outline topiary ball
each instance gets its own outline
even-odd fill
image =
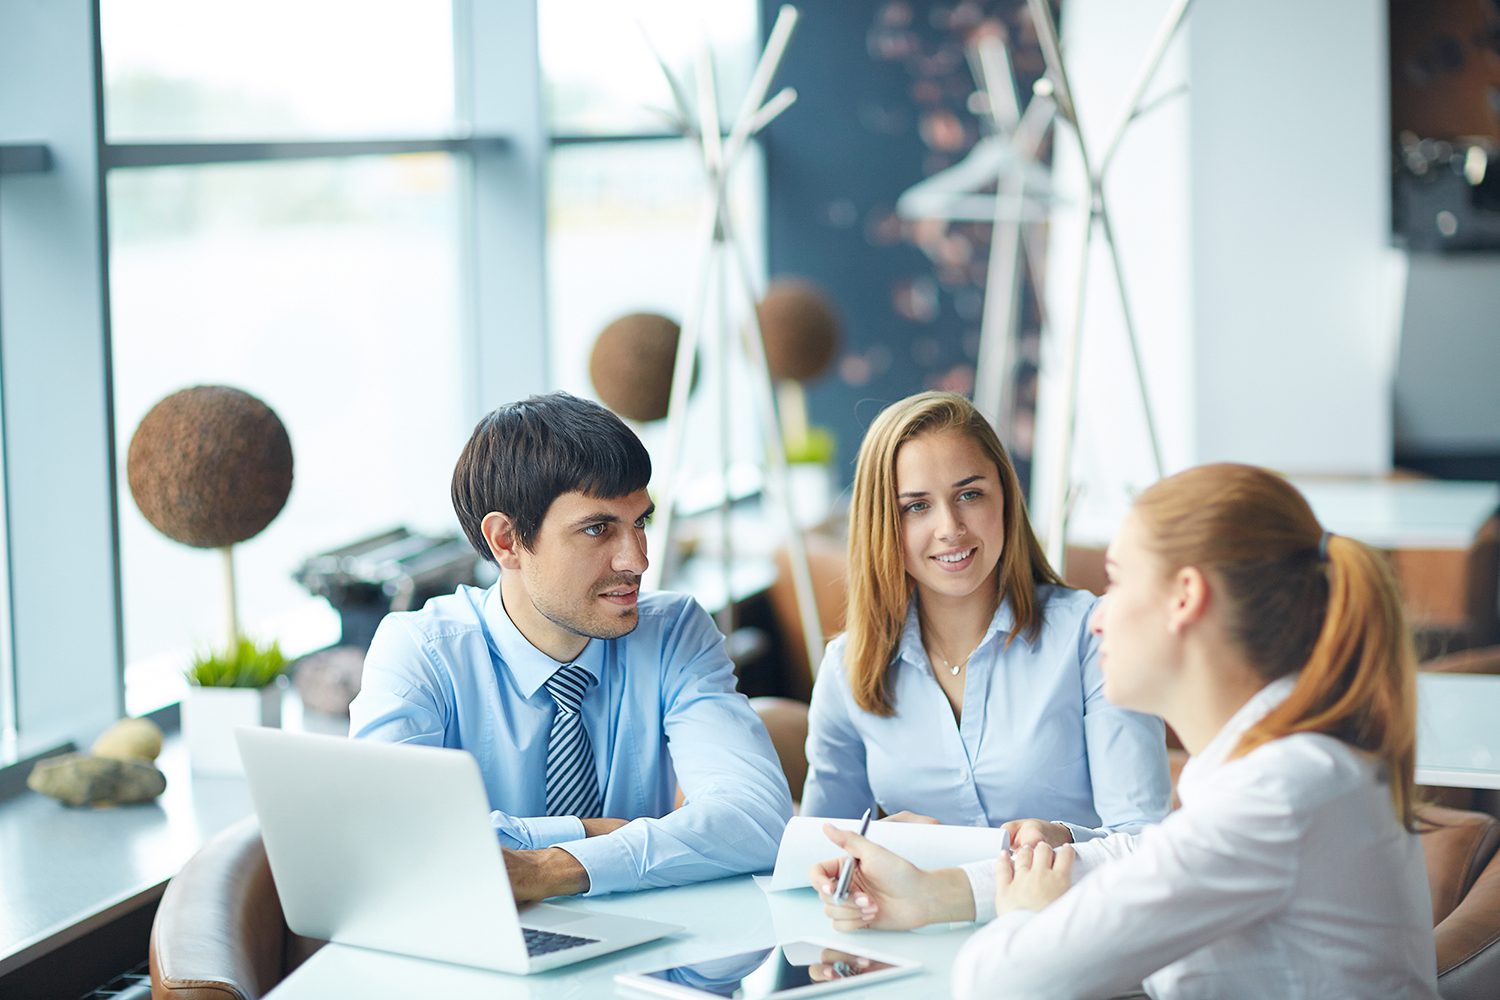
[[[601,331],[590,355],[590,376],[595,389],[604,404],[622,417],[641,422],[657,420],[667,416],[680,330],[679,324],[667,317],[652,313],[632,313],[614,320]]]
[[[141,421],[128,447],[127,479],[133,497],[145,518],[163,534],[181,543],[200,548],[220,548],[244,541],[261,532],[283,508],[292,485],[293,463],[289,438],[281,421],[265,403],[243,391],[223,386],[199,386],[173,393],[155,405]]]
[[[834,360],[839,346],[839,321],[831,304],[816,286],[804,279],[779,279],[772,282],[757,311],[763,335],[768,365],[773,378],[808,381],[822,374]]]

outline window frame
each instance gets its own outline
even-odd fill
[[[304,138],[282,142],[106,142],[99,0],[82,4],[0,4],[0,459],[4,473],[0,509],[0,769],[54,749],[84,744],[124,712],[124,656],[110,324],[107,174],[115,170],[443,151],[457,159],[459,172],[462,333],[468,375],[460,391],[474,421],[496,404],[537,390],[545,384],[548,337],[515,332],[546,329],[544,140],[536,5],[453,0],[455,127],[447,133],[394,138]]]

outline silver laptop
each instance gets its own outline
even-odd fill
[[[515,973],[535,973],[650,941],[682,929],[675,925],[544,904],[516,905],[497,838],[488,820],[490,809],[477,762],[467,752],[241,727],[236,734],[267,853],[288,926],[298,934],[373,949]]]

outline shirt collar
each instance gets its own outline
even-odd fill
[[[930,665],[922,643],[919,616],[919,596],[914,592],[909,604],[905,623],[897,647],[897,655],[915,666]],[[1015,630],[1015,613],[1008,595],[1001,600],[979,644],[971,654],[971,658],[987,645],[996,635],[1007,635]],[[1034,642],[1023,636],[1018,637],[1029,646],[1034,647]]]
[[[484,611],[485,622],[503,666],[510,672],[522,694],[529,699],[557,671],[567,664],[555,660],[532,645],[517,628],[504,607],[499,580],[491,586],[485,600]],[[585,668],[596,682],[601,678],[603,662],[603,640],[590,639],[574,663]]]
[[[1185,782],[1190,784],[1198,777],[1206,776],[1221,766],[1240,741],[1242,736],[1288,697],[1296,684],[1299,674],[1294,673],[1270,682],[1254,695],[1234,713],[1204,749],[1185,764],[1179,779],[1179,787]]]

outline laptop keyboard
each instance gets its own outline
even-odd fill
[[[588,944],[597,943],[597,939],[575,936],[532,928],[522,927],[528,954],[534,957]]]

